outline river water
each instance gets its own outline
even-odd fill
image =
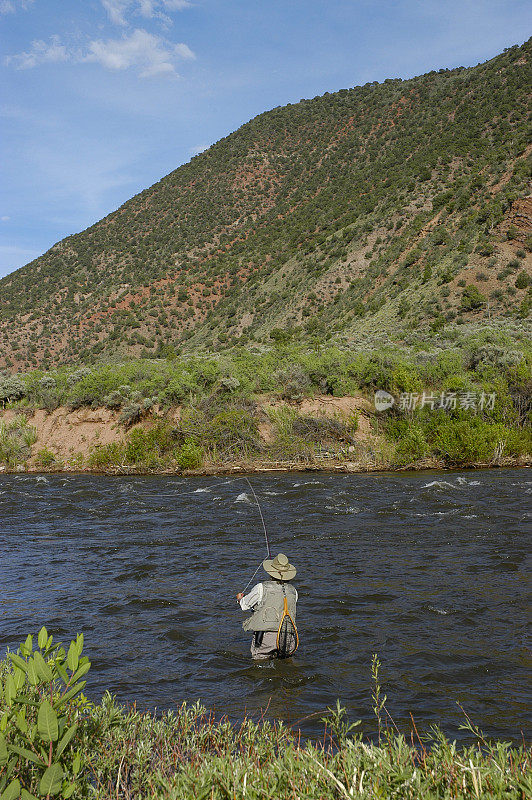
[[[375,729],[371,699],[371,657],[378,653],[389,712],[400,729],[409,729],[411,713],[420,729],[437,723],[452,737],[462,738],[463,709],[490,735],[515,740],[530,734],[529,652],[526,639],[527,555],[530,550],[532,478],[527,470],[355,475],[277,474],[251,477],[262,507],[274,552],[283,551],[297,567],[299,651],[292,660],[254,664],[249,657],[249,635],[241,630],[242,614],[235,599],[266,553],[259,513],[244,479],[202,477],[0,476],[0,651],[14,646],[43,624],[63,642],[83,630],[92,666],[86,693],[96,701],[107,688],[122,701],[136,701],[140,708],[165,709],[198,699],[218,713],[239,719],[245,712],[283,718],[312,735],[321,729],[320,712],[340,699],[369,736]]]

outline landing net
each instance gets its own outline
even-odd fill
[[[277,654],[278,658],[286,658],[292,656],[297,650],[299,643],[299,639],[296,625],[288,611],[286,596],[284,602],[284,609],[283,614],[277,635]]]

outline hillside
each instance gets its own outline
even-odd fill
[[[148,356],[183,349],[222,349],[233,344],[290,337],[352,341],[384,331],[398,340],[408,331],[508,316],[524,321],[532,304],[532,223],[530,119],[531,40],[475,67],[440,70],[406,81],[392,79],[318,97],[265,112],[135,197],[86,231],[64,239],[39,258],[0,281],[0,366],[17,369],[99,359],[103,356]]]

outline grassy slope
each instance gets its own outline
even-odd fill
[[[0,281],[0,365],[23,367],[93,360],[107,355],[137,356],[180,347],[210,349],[267,338],[273,328],[295,330],[297,336],[350,342],[373,337],[376,330],[400,339],[404,332],[431,324],[435,330],[455,319],[484,321],[504,314],[524,319],[530,310],[531,226],[529,121],[530,41],[471,69],[440,70],[408,81],[389,80],[308,100],[264,113],[134,198],[87,231],[63,240],[40,258]]]

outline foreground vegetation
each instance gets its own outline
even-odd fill
[[[319,742],[302,742],[299,732],[279,722],[245,720],[239,724],[216,719],[198,704],[169,711],[160,716],[120,707],[107,692],[98,706],[88,702],[82,693],[90,663],[82,654],[84,638],[80,635],[65,650],[42,628],[35,649],[32,636],[0,664],[0,800],[32,800],[43,797],[82,798],[168,798],[174,800],[222,800],[226,798],[316,800],[327,798],[392,798],[425,799],[493,798],[524,800],[532,790],[530,763],[532,753],[525,743],[516,747],[506,742],[491,742],[467,720],[466,726],[476,743],[459,748],[436,728],[421,736],[414,723],[409,738],[397,731],[388,715],[379,682],[379,661],[373,657],[373,705],[376,721],[377,741],[366,740],[357,730],[359,722],[349,723],[339,703],[324,716],[325,733]]]
[[[421,346],[377,347],[372,349],[308,348],[280,336],[273,347],[258,349],[237,348],[223,354],[105,363],[85,367],[0,375],[0,404],[19,415],[9,423],[0,423],[0,462],[10,467],[26,463],[32,451],[35,464],[45,467],[92,468],[196,469],[204,466],[259,462],[285,462],[324,465],[324,460],[359,462],[372,467],[400,467],[432,458],[444,466],[499,462],[505,457],[518,458],[532,455],[532,352],[528,339],[507,327],[487,329],[451,330]],[[27,420],[36,408],[52,412],[61,406],[70,410],[106,408],[114,411],[120,429],[112,443],[93,447],[89,453],[70,453],[65,464],[54,453],[38,444]],[[300,411],[302,400],[316,396],[357,397],[370,425],[364,437],[358,434],[360,414],[357,410],[327,418]],[[373,403],[376,390],[386,390],[396,399],[393,408],[375,414]]]

